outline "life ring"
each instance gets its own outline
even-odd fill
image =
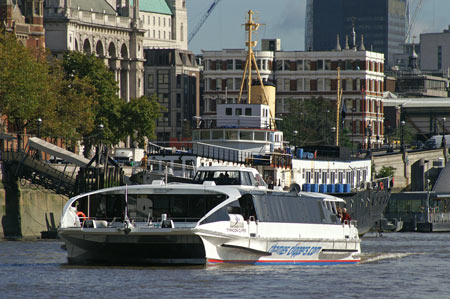
[[[86,215],[81,211],[78,211],[76,214],[80,219],[81,220],[83,221],[87,219]]]
[[[383,181],[382,183],[381,181],[379,185],[381,190],[385,190],[384,189]]]

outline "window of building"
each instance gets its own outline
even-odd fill
[[[297,80],[290,80],[290,91],[297,91]]]
[[[277,60],[276,63],[276,70],[279,71],[283,70],[283,61],[281,60]]]
[[[227,70],[233,70],[233,61],[232,59],[228,59],[227,61],[226,59],[226,66]]]
[[[235,62],[235,66],[236,70],[240,70],[244,67],[243,66],[242,60],[238,59],[236,59]]]
[[[242,115],[242,108],[236,108],[235,111],[235,115]]]
[[[181,108],[181,94],[177,93],[176,96],[176,106],[177,108]]]
[[[225,113],[226,111],[226,115],[232,115],[232,108],[226,108]]]
[[[235,78],[234,81],[235,79],[235,83],[236,89],[239,89],[240,90],[242,82],[242,78]]]
[[[299,91],[303,91],[304,89],[303,83],[304,83],[303,79],[297,79],[297,90]]]
[[[304,70],[306,71],[310,71],[311,69],[311,61],[309,60],[305,60],[304,63]]]
[[[325,79],[325,91],[331,91],[331,81],[332,83],[331,79]]]
[[[303,69],[303,60],[297,60],[297,70],[298,70],[302,71]]]
[[[245,115],[247,116],[251,116],[252,114],[252,108],[245,108]]]
[[[282,80],[284,81],[283,91],[289,91],[290,89],[290,79],[286,79]]]
[[[290,70],[290,62],[291,61],[287,60],[282,61],[284,62],[284,70]]]
[[[231,78],[227,78],[226,81],[226,86],[227,90],[232,90],[233,88],[233,79]]]
[[[181,125],[181,114],[182,113],[178,112],[176,114],[176,126],[180,127]]]
[[[304,91],[310,91],[311,89],[311,79],[304,79]]]
[[[325,60],[325,62],[324,67],[325,65],[325,70],[331,70],[331,61],[329,60]]]
[[[324,81],[326,81],[322,78],[318,78],[320,79],[317,79],[317,89],[315,90],[322,91],[324,90]]]
[[[154,76],[153,74],[149,74],[147,77],[148,80],[147,85],[148,89],[153,89],[154,87]]]
[[[324,68],[324,61],[322,60],[318,60],[317,63],[317,70],[323,70]]]

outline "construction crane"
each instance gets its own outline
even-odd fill
[[[221,0],[214,0],[210,7],[202,17],[200,21],[194,28],[191,32],[189,36],[188,43],[190,43],[192,39],[193,39],[200,29],[210,15],[214,9],[218,4]]]
[[[412,17],[409,22],[407,30],[405,36],[405,42],[409,42],[412,30],[413,27],[418,14],[421,8],[423,1],[424,0],[419,0]],[[409,0],[407,5],[409,6]]]

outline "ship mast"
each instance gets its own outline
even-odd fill
[[[245,24],[245,29],[248,33],[248,39],[246,43],[247,48],[247,56],[243,75],[238,99],[238,103],[241,103],[245,80],[247,77],[247,92],[248,96],[247,103],[250,104],[251,102],[252,76],[252,69],[256,69],[257,77],[261,85],[263,92],[265,103],[268,104],[268,98],[264,89],[264,85],[257,65],[253,49],[257,44],[257,42],[252,40],[253,38],[253,32],[258,30],[260,24],[253,22],[253,16],[254,12],[250,9],[248,12],[248,20]]]

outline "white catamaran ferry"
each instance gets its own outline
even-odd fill
[[[198,172],[194,184],[175,183],[166,185],[163,181],[154,181],[149,185],[138,185],[115,187],[96,191],[74,197],[65,204],[58,234],[66,245],[69,263],[74,264],[188,264],[224,263],[314,265],[345,264],[360,262],[360,241],[355,221],[343,222],[336,216],[336,207],[344,200],[328,195],[316,193],[275,191],[268,188],[254,168],[223,167],[205,168]]]

